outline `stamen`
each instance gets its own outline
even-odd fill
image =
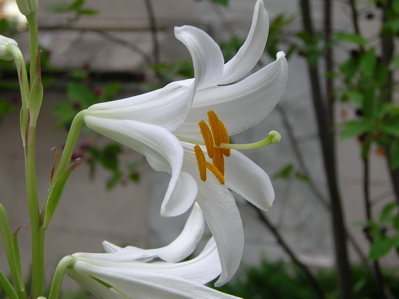
[[[211,110],[207,112],[208,117],[208,121],[210,125],[212,131],[213,139],[215,143],[216,146],[220,146],[222,139],[221,141],[221,136],[219,120],[216,114],[213,110]]]
[[[275,144],[279,143],[281,139],[281,135],[277,132],[275,131],[271,131],[268,137],[263,140],[254,143],[244,144],[233,144],[223,143],[219,146],[215,146],[215,151],[217,148],[226,149],[234,149],[241,150],[250,149],[254,149],[262,147],[273,144]]]
[[[214,156],[212,159],[213,165],[219,170],[222,175],[224,175],[224,154],[223,156],[224,149],[220,149],[216,148],[215,147]]]
[[[204,153],[199,145],[195,145],[194,147],[195,155],[197,162],[200,175],[200,179],[205,182],[206,180],[206,173],[207,163],[205,157]]]
[[[200,131],[203,137],[208,154],[209,157],[212,158],[214,153],[214,147],[212,135],[211,131],[208,125],[203,120],[199,122]]]
[[[225,182],[225,180],[223,174],[212,164],[208,162],[206,162],[206,168],[208,168],[215,176],[218,179],[219,183],[223,185]]]
[[[229,135],[228,137],[228,132],[224,124],[220,119],[219,121],[219,125],[221,136],[221,143],[224,144],[230,144]],[[229,157],[231,153],[230,149],[223,149],[223,154],[228,157]]]

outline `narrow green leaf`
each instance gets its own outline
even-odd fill
[[[294,165],[292,164],[288,164],[280,170],[280,171],[273,175],[274,178],[278,178],[287,179],[291,177],[294,167]]]
[[[343,140],[352,137],[358,136],[365,133],[373,131],[375,127],[373,122],[369,120],[362,120],[358,121],[354,121],[348,122],[345,124],[345,128],[343,130],[340,135],[340,139]]]
[[[363,46],[365,46],[368,42],[365,38],[360,35],[354,33],[340,32],[335,34],[335,38],[339,41],[348,42]]]
[[[0,271],[0,289],[1,289],[5,292],[9,299],[18,299],[18,297],[16,293],[11,284],[5,275]]]
[[[63,194],[63,190],[70,175],[77,167],[81,165],[82,161],[79,159],[54,181],[52,185],[45,205],[43,209],[43,228],[48,228],[49,225],[55,213],[62,195]]]
[[[296,175],[295,176],[296,178],[305,182],[309,182],[311,181],[310,177],[304,174],[298,172],[294,174]]]

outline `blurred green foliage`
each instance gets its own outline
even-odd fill
[[[237,274],[235,279],[217,290],[247,299],[314,299],[318,298],[311,286],[304,276],[292,265],[282,261],[274,262],[268,262],[265,258],[258,267],[248,267]],[[370,273],[360,266],[352,267],[354,284],[353,291],[354,295],[353,299],[367,299],[378,298],[378,292],[374,279]],[[316,270],[316,278],[325,292],[325,299],[339,299],[336,271],[324,270],[326,271]],[[399,280],[398,273],[386,273],[384,276],[387,285],[391,290],[393,294],[399,294]]]

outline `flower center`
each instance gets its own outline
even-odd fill
[[[220,146],[226,144],[230,144],[227,130],[225,126],[213,110],[207,112],[209,125],[203,120],[199,122],[200,129],[207,151],[208,157],[212,159],[212,163],[208,162],[202,149],[198,144],[194,146],[195,155],[197,160],[201,180],[206,182],[206,169],[210,170],[218,180],[220,184],[225,184],[224,173],[224,156],[229,157],[230,155],[230,149],[221,148]]]
[[[218,117],[214,111],[211,110],[207,112],[208,118],[208,124],[203,120],[199,122],[200,131],[202,135],[204,142],[197,142],[205,145],[208,157],[212,160],[212,163],[208,162],[202,149],[197,143],[194,147],[194,150],[201,180],[205,182],[207,177],[207,169],[211,171],[218,180],[220,184],[224,184],[225,180],[224,175],[225,171],[224,162],[224,157],[229,157],[231,153],[230,149],[252,149],[262,147],[271,144],[275,144],[279,142],[282,136],[276,131],[271,131],[266,139],[254,143],[246,144],[230,144],[228,133],[224,124]],[[181,138],[182,141],[195,141],[193,140],[185,140]]]

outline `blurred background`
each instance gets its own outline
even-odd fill
[[[353,273],[351,288],[357,298],[397,298],[399,290],[397,249],[399,245],[398,189],[399,127],[395,76],[399,63],[395,50],[399,30],[397,1],[322,1],[264,0],[271,21],[268,45],[256,69],[274,60],[276,51],[286,51],[289,64],[289,77],[286,90],[279,104],[263,122],[243,133],[231,138],[236,144],[261,140],[273,129],[282,134],[281,144],[244,152],[270,175],[276,192],[275,203],[268,213],[259,213],[243,199],[237,198],[244,224],[246,241],[242,267],[232,285],[248,290],[247,281],[262,286],[257,295],[231,289],[226,291],[251,298],[338,298],[342,292],[342,280],[337,287],[335,269],[341,279],[345,261],[358,266]],[[39,193],[45,199],[56,148],[61,151],[71,120],[76,113],[94,103],[122,98],[152,90],[174,80],[193,76],[189,52],[174,38],[173,27],[188,24],[202,28],[221,45],[226,61],[234,55],[249,31],[255,0],[78,0],[72,1],[40,0],[38,14],[45,95],[38,131],[37,158]],[[102,252],[101,241],[106,240],[121,245],[131,245],[148,248],[167,245],[178,234],[187,216],[169,219],[159,217],[160,206],[170,175],[153,172],[141,155],[85,129],[74,156],[85,161],[71,177],[53,223],[48,232],[47,254],[49,275],[63,256],[77,252]],[[29,222],[25,194],[23,153],[19,129],[19,95],[17,74],[12,63],[2,61],[0,67],[0,200],[7,210],[13,230]],[[28,58],[28,36],[24,19],[12,0],[0,0],[0,34],[14,38]],[[22,227],[19,238],[25,268],[29,267],[29,229]],[[75,289],[74,283],[66,278],[65,287]],[[6,269],[6,261],[1,253],[0,267]],[[344,244],[344,254],[336,247]]]

